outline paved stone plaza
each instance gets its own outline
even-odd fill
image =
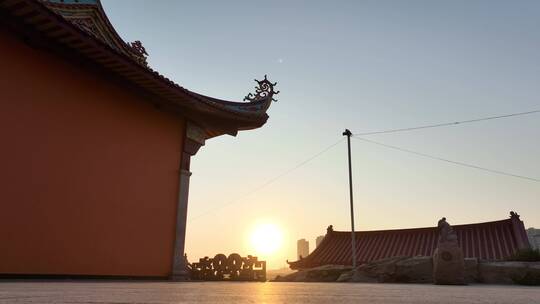
[[[124,304],[128,303],[132,304],[206,303],[330,303],[429,303],[451,303],[455,304],[468,303],[507,303],[521,304],[540,303],[540,287],[479,285],[469,286],[444,286],[407,284],[366,284],[344,283],[243,283],[221,282],[194,283],[150,282],[1,282],[0,287],[0,303],[21,303],[60,304],[71,303],[80,304],[84,303],[101,304],[109,303]]]

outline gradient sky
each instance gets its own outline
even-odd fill
[[[286,259],[295,260],[297,238],[307,238],[313,250],[315,236],[323,234],[330,223],[338,230],[350,230],[346,152],[346,143],[342,142],[316,159],[251,195],[246,194],[340,139],[344,127],[355,133],[460,120],[540,109],[540,1],[165,1],[103,0],[103,5],[113,25],[126,41],[141,40],[148,51],[150,66],[190,90],[224,99],[241,100],[254,87],[253,79],[268,74],[281,92],[269,110],[270,119],[263,128],[239,133],[238,137],[224,136],[209,140],[193,159],[186,250],[191,261],[206,255],[236,252],[246,255],[254,252],[247,240],[257,222],[269,222],[278,225],[285,233],[285,247],[274,255],[266,257],[272,268],[284,267]],[[356,224],[358,229],[379,229],[434,226],[440,217],[446,216],[451,224],[469,223],[505,219],[511,209],[521,214],[526,226],[540,226],[540,183],[460,167],[353,140],[354,191]],[[540,114],[428,130],[368,136],[373,140],[454,160],[540,179]]]

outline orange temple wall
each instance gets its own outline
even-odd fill
[[[0,88],[1,100],[0,123],[1,158],[0,190],[0,274],[48,274],[143,276],[169,276],[172,268],[180,160],[185,129],[184,121],[170,114],[160,112],[131,91],[100,76],[45,51],[30,47],[19,39],[2,30],[0,34]]]

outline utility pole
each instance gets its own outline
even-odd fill
[[[353,196],[352,173],[351,147],[350,140],[352,134],[349,129],[345,129],[342,135],[347,136],[348,152],[348,158],[349,180],[349,185],[350,203],[351,225],[351,235],[352,257],[352,262],[353,270],[357,269],[356,268],[356,253],[355,236],[354,219]]]

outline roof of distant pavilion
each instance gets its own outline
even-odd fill
[[[490,222],[452,226],[458,237],[458,242],[466,258],[478,258],[488,260],[501,260],[510,256],[518,250],[530,247],[523,223],[515,212],[511,212],[510,219]],[[402,256],[431,256],[436,248],[438,239],[438,227],[433,227],[422,228],[369,231],[355,231],[357,260],[360,264],[391,257]],[[303,269],[326,265],[352,265],[351,231],[334,231],[330,225],[321,244],[310,254],[306,257],[293,262],[288,262],[291,269]]]
[[[206,96],[187,90],[150,68],[146,61],[147,52],[140,42],[127,43],[123,41],[109,21],[99,0],[1,0],[0,5],[0,14],[3,23],[16,32],[21,34],[27,42],[35,46],[57,52],[69,58],[90,63],[88,66],[96,68],[109,74],[144,94],[151,103],[162,110],[181,114],[202,127],[206,133],[205,137],[209,138],[223,134],[236,135],[238,131],[257,128],[263,125],[268,119],[266,112],[275,95],[280,92],[274,91],[274,84],[266,79],[258,81],[255,93],[247,95],[243,102],[228,101]]]

